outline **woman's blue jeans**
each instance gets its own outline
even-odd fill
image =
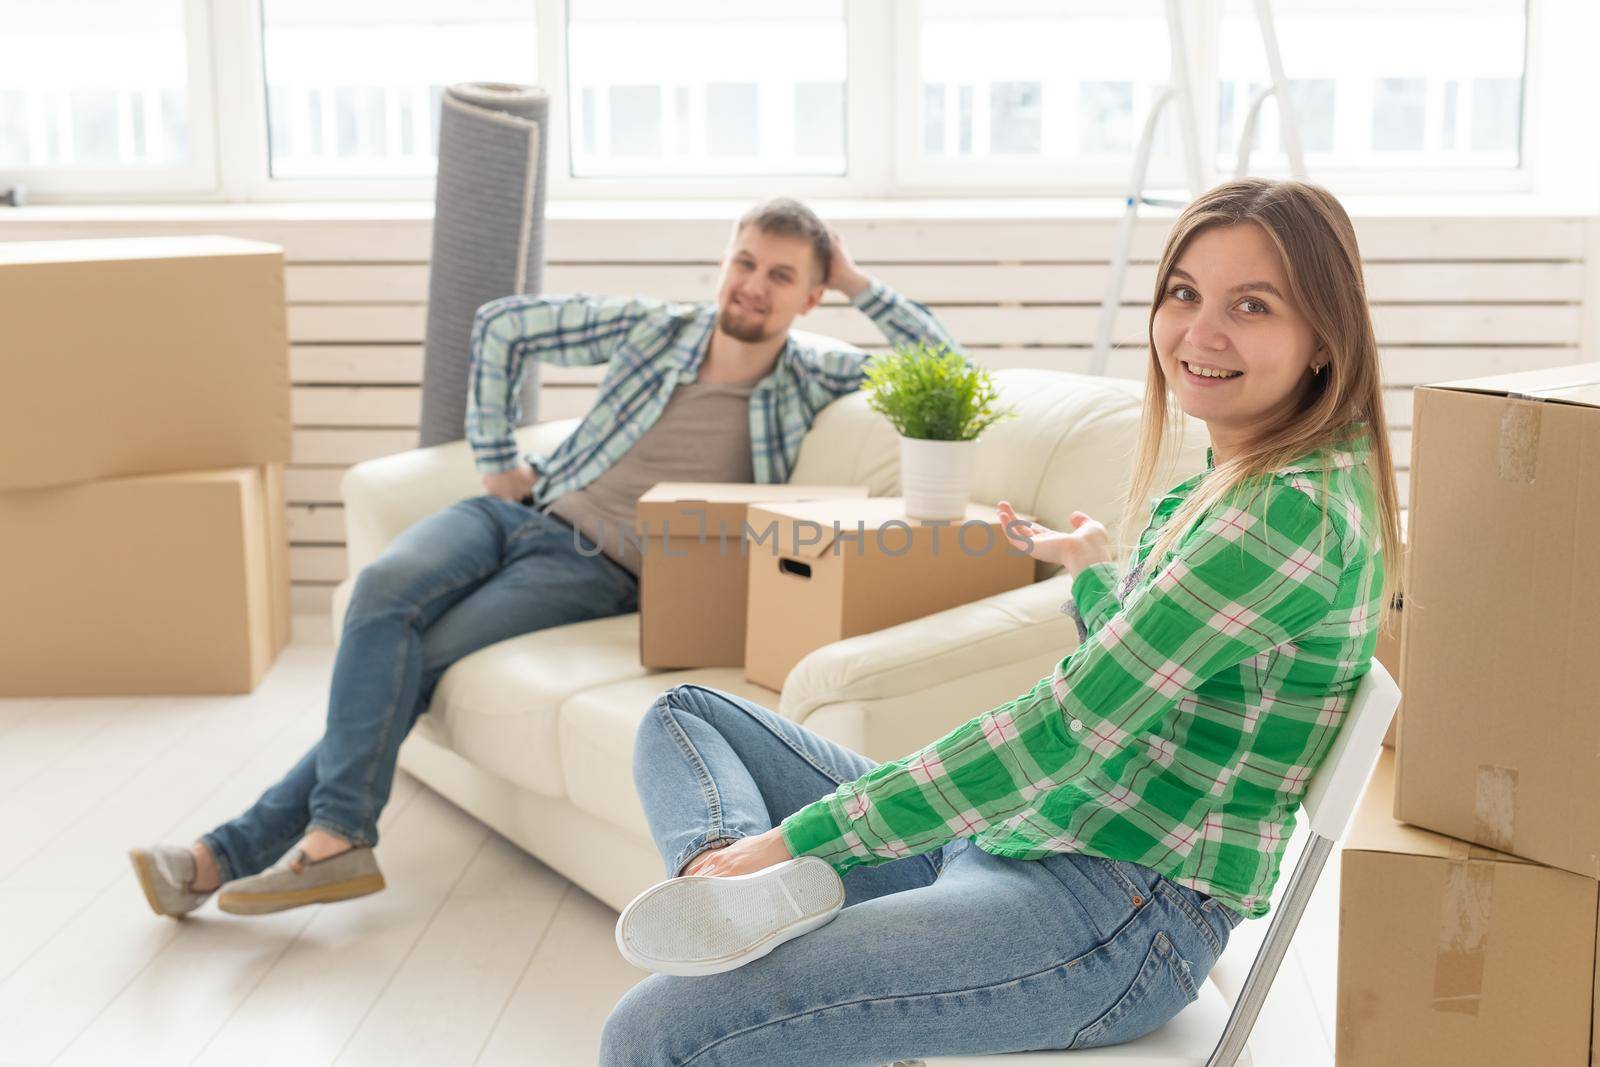
[[[992,856],[962,837],[936,851],[846,873],[846,906],[834,921],[737,970],[704,977],[649,976],[621,999],[606,1022],[600,1058],[603,1065],[873,1065],[912,1057],[1091,1047],[1126,1042],[1161,1026],[1192,1001],[1242,916],[1210,897],[1177,884],[1141,865],[1075,853],[1025,861]],[[670,877],[710,843],[759,834],[876,764],[756,705],[714,689],[685,685],[666,691],[648,712],[636,736],[634,775],[653,836]]]
[[[310,828],[321,828],[362,846],[377,843],[377,819],[389,797],[401,742],[430,703],[436,683],[448,667],[469,653],[506,639],[550,627],[637,610],[637,579],[576,535],[568,523],[528,506],[487,495],[464,500],[409,527],[356,579],[332,673],[325,734],[292,769],[247,811],[202,837],[217,859],[224,880],[250,875],[269,867]]]

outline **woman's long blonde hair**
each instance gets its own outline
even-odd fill
[[[1245,482],[1259,478],[1263,489],[1271,481],[1267,474],[1333,442],[1352,422],[1363,421],[1371,428],[1372,446],[1368,462],[1379,510],[1377,535],[1385,564],[1379,625],[1387,628],[1393,593],[1399,579],[1400,509],[1383,403],[1380,359],[1368,308],[1358,247],[1351,221],[1338,201],[1326,190],[1304,182],[1243,179],[1219,185],[1194,200],[1175,222],[1160,260],[1150,318],[1149,358],[1138,451],[1121,529],[1131,557],[1149,514],[1157,476],[1172,468],[1181,445],[1184,413],[1157,357],[1153,331],[1155,314],[1165,297],[1173,268],[1193,237],[1211,227],[1258,224],[1279,253],[1289,283],[1289,297],[1309,322],[1327,360],[1296,410],[1263,423],[1255,440],[1211,470],[1159,532],[1146,558],[1157,566],[1198,518]],[[1322,492],[1327,500],[1327,471],[1323,472]]]

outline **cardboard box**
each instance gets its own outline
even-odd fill
[[[120,476],[262,465],[290,460],[291,419],[282,250],[274,245],[223,237],[194,237],[0,243],[0,486],[0,490],[64,485]]]
[[[289,622],[287,550],[283,523],[269,502],[281,491],[281,471],[252,467],[115,479],[71,486],[0,492],[0,587],[6,591],[5,611],[0,617],[0,697],[244,693],[254,689],[287,639]]]
[[[1409,823],[1590,877],[1600,877],[1600,362],[1426,386],[1415,390],[1409,548],[1401,667],[1406,709],[1398,734],[1399,769],[1395,816]]]
[[[1391,815],[1395,754],[1385,751],[1343,847],[1335,1059],[1339,1067],[1455,1067],[1521,1065],[1580,1067],[1600,1062],[1600,1047],[1590,1035],[1596,1017],[1597,881],[1398,823]]]
[[[747,520],[753,529],[771,535],[765,543],[751,542],[745,678],[778,691],[792,668],[809,652],[844,638],[881,629],[1031,583],[1034,575],[1033,558],[1011,547],[994,508],[969,504],[966,520],[944,523],[906,518],[903,498],[751,506]]]
[[[748,566],[743,531],[749,503],[867,497],[866,487],[731,483],[659,483],[639,498],[637,513],[640,530],[645,535],[640,582],[640,653],[642,666],[657,668],[742,666],[744,661]]]
[[[1402,540],[1398,565],[1402,571],[1394,595],[1394,608],[1388,630],[1380,630],[1375,652],[1375,656],[1404,691],[1400,673],[1403,638],[1404,584],[1403,573],[1406,543]],[[1400,713],[1398,706],[1383,741],[1385,747],[1394,748]]]

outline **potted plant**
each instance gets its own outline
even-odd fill
[[[943,346],[920,342],[869,361],[864,386],[871,408],[885,416],[900,436],[901,486],[908,517],[923,519],[959,519],[965,516],[979,435],[992,424],[1015,413],[1010,410],[995,410],[998,394],[989,370],[972,365],[961,355]]]

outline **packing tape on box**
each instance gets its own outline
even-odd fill
[[[1502,414],[1498,450],[1499,477],[1512,484],[1533,485],[1536,475],[1542,410],[1538,403],[1510,400]]]
[[[1441,905],[1432,1006],[1435,1011],[1476,1016],[1479,1011],[1492,906],[1495,863],[1487,860],[1472,861],[1470,843],[1452,840]]]
[[[1515,769],[1485,764],[1479,766],[1475,778],[1475,795],[1474,808],[1475,838],[1479,843],[1502,852],[1513,852],[1518,773]]]

